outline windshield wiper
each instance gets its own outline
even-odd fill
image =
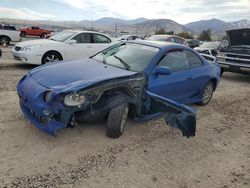
[[[120,61],[124,66],[127,70],[130,70],[131,66],[130,68],[130,65],[129,65],[123,60],[119,57],[115,55],[113,56]]]

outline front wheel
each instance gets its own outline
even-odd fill
[[[21,37],[26,37],[26,33],[22,31],[20,34]]]
[[[10,43],[10,39],[7,37],[4,36],[0,38],[0,44],[5,47],[6,45],[7,47]]]
[[[202,98],[201,105],[207,105],[210,101],[212,97],[214,90],[214,85],[212,81],[209,81],[206,85],[202,93]]]
[[[46,38],[47,34],[45,33],[41,33],[43,34],[39,37],[42,38]]]
[[[42,60],[42,64],[44,64],[56,62],[62,60],[62,58],[59,53],[55,52],[48,52],[43,56]]]
[[[123,103],[118,106],[110,110],[108,117],[107,125],[106,130],[106,136],[112,138],[116,138],[120,137],[123,133],[124,132],[127,119],[128,115],[129,108],[128,103]]]

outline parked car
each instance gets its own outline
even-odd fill
[[[123,41],[137,40],[140,40],[141,38],[135,35],[124,35],[120,37],[119,36],[118,40]]]
[[[51,33],[46,35],[46,37],[44,38],[48,39],[53,36],[57,34],[59,32],[53,31],[51,31]]]
[[[193,48],[201,46],[200,45],[200,41],[195,39],[187,39],[187,44],[188,42],[189,47]]]
[[[241,29],[235,29],[226,31],[229,45],[226,47],[220,49],[217,56],[217,60],[219,64],[220,64],[222,68],[222,72],[225,71],[233,72],[237,73],[246,74],[250,74],[250,28],[245,28]]]
[[[20,29],[21,33],[21,37],[26,37],[26,35],[36,36],[40,36],[40,38],[46,38],[46,35],[50,34],[52,32],[49,30],[44,29],[37,27],[28,27],[26,28],[22,28]]]
[[[6,46],[10,44],[11,40],[13,42],[17,42],[21,41],[20,32],[20,31],[15,30],[15,27],[13,26],[5,26],[7,25],[0,24],[0,45]]]
[[[210,55],[210,56],[214,56],[214,58],[217,54],[217,52],[220,48],[222,43],[217,41],[215,42],[206,42],[202,44],[198,47],[196,47],[193,49],[200,53]]]
[[[106,48],[112,45],[112,39],[109,37],[100,33],[88,31],[63,31],[53,36],[48,39],[41,39],[22,42],[15,45],[12,52],[14,59],[19,60],[23,63],[40,65],[57,61],[64,60],[70,60],[84,58],[89,57]]]
[[[0,48],[0,57],[2,57],[2,50]]]
[[[186,39],[183,38],[178,36],[172,35],[152,35],[152,36],[147,39],[147,40],[154,41],[158,41],[171,42],[184,45],[187,46],[188,46],[188,44],[186,40]]]
[[[68,62],[59,62],[52,64],[48,64],[34,69],[21,79],[17,86],[17,91],[20,98],[20,105],[24,114],[34,125],[42,130],[54,135],[58,129],[64,128],[68,126],[74,126],[81,122],[90,122],[102,118],[107,117],[106,136],[113,138],[121,136],[124,131],[128,112],[137,120],[148,120],[167,113],[166,120],[171,126],[181,129],[183,135],[188,137],[195,135],[196,120],[195,110],[181,103],[193,103],[208,104],[220,80],[220,68],[218,64],[214,63],[207,63],[205,59],[188,47],[171,43],[146,41],[137,41],[125,42],[119,43],[108,48],[89,58]]]
[[[15,30],[16,32],[16,30],[15,26],[8,25],[0,24],[0,29],[11,30]]]

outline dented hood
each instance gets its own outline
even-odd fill
[[[100,81],[108,80],[122,77],[129,76],[136,74],[136,72],[129,71],[118,68],[89,59],[84,59],[80,60],[65,62],[59,62],[42,66],[32,70],[30,73],[34,80],[35,80],[40,84],[48,88],[59,89],[63,90],[64,89],[74,88],[79,87],[83,88],[88,85],[96,83]]]

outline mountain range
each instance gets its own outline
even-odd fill
[[[55,27],[68,28],[73,28],[90,29],[94,28],[95,30],[111,32],[124,32],[144,34],[153,34],[157,30],[163,28],[167,31],[173,31],[176,33],[184,32],[184,31],[192,33],[196,36],[204,30],[211,29],[213,34],[218,36],[221,35],[225,35],[225,30],[229,29],[246,27],[250,28],[250,20],[244,19],[238,21],[232,22],[226,22],[218,19],[202,20],[182,25],[172,20],[168,19],[153,19],[139,18],[131,20],[128,20],[110,17],[104,17],[94,21],[87,20],[79,21],[80,22],[74,21],[62,21],[40,20],[36,21],[24,20],[10,19],[0,18],[0,23],[4,23],[13,24],[18,26],[22,26],[35,25],[39,26],[57,28]]]
[[[250,28],[250,21],[245,19],[234,22],[227,22],[217,19],[211,19],[209,20],[203,20],[186,24],[185,26],[193,31],[193,32],[198,33],[202,32],[204,30],[211,29],[213,34],[221,35],[225,33],[225,30],[237,28]]]

